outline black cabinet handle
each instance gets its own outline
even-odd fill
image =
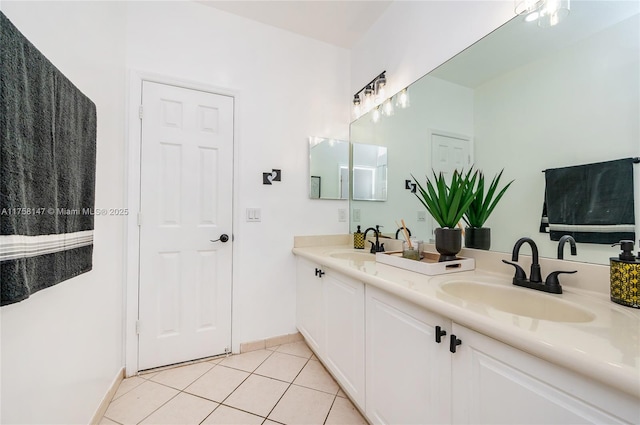
[[[442,337],[446,335],[448,333],[444,330],[441,330],[443,329],[439,326],[436,326],[435,329],[435,342],[437,343],[441,343],[442,341]]]
[[[452,334],[450,337],[450,352],[452,353],[456,353],[456,347],[462,344],[462,341]]]
[[[326,273],[320,269],[316,268],[315,270],[315,274],[317,277],[321,277]]]

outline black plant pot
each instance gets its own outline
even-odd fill
[[[435,240],[436,250],[440,253],[439,262],[450,261],[457,259],[456,255],[460,252],[462,246],[461,229],[459,228],[435,228]]]
[[[491,235],[490,228],[483,228],[465,227],[465,247],[470,248],[486,250],[490,250],[491,240]]]

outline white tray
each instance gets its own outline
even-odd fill
[[[388,252],[380,252],[376,253],[376,262],[385,264],[427,275],[437,275],[465,271],[471,270],[475,269],[475,260],[472,258],[467,258],[459,257],[455,260],[444,262],[438,262],[440,254],[428,252],[422,252],[422,258],[420,261],[408,259],[402,257],[402,251],[390,251]]]

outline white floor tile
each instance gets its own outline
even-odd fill
[[[261,425],[265,418],[255,415],[223,405],[221,405],[210,415],[205,420],[202,424],[226,425]]]
[[[328,425],[367,425],[367,423],[360,413],[347,398],[336,397],[325,424]]]
[[[112,400],[114,400],[125,394],[146,381],[146,380],[135,376],[123,380],[120,384]]]
[[[275,352],[257,368],[254,373],[288,382],[292,382],[300,372],[305,365],[307,360],[301,357],[277,352]]]
[[[192,383],[215,366],[207,362],[202,362],[184,366],[178,367],[162,371],[149,380],[166,385],[177,389],[182,390]]]
[[[174,425],[174,424],[189,425],[199,425],[218,405],[217,403],[185,393],[180,393],[141,422],[143,424]]]
[[[335,396],[322,392],[303,387],[292,385],[287,391],[267,418],[286,424],[323,424],[329,412]]]
[[[249,376],[249,373],[242,371],[218,365],[213,368],[195,381],[183,391],[218,402],[222,402],[226,398]]]
[[[105,414],[106,417],[122,424],[136,424],[142,420],[176,395],[179,391],[150,381],[146,381],[112,402],[109,406]]]
[[[248,372],[252,372],[273,353],[272,351],[266,350],[257,350],[228,357],[222,360],[219,364],[224,366],[242,370]]]
[[[225,400],[224,404],[265,417],[269,414],[289,385],[284,382],[256,375],[251,375],[242,385]]]
[[[278,346],[277,351],[278,352],[299,356],[308,359],[313,355],[312,351],[308,347],[304,341],[295,342]]]
[[[309,360],[306,365],[294,381],[294,384],[329,393],[335,395],[339,389],[338,385],[330,374],[328,373],[320,362],[316,360]]]

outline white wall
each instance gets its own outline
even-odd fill
[[[123,218],[100,216],[95,219],[93,267],[92,271],[39,292],[24,301],[1,308],[1,405],[0,422],[8,424],[21,423],[88,423],[113,380],[123,365],[122,322]],[[123,154],[124,32],[123,6],[119,3],[67,2],[15,2],[2,0],[2,10],[33,44],[97,105],[98,124],[97,145],[96,208],[123,207]]]
[[[352,50],[351,77],[351,89],[352,95],[382,71],[386,70],[388,83],[387,94],[391,95],[401,90],[471,44],[506,22],[513,17],[514,2],[510,0],[490,0],[450,1],[397,1],[392,3],[381,17]]]
[[[235,183],[235,195],[238,199],[235,224],[233,330],[234,350],[240,343],[295,332],[295,263],[291,251],[294,235],[344,233],[348,231],[348,223],[338,223],[338,208],[348,208],[347,201],[308,200],[308,136],[347,139],[349,117],[349,51],[242,18],[193,2],[132,2],[127,4],[128,14],[126,63],[128,68],[167,75],[171,77],[234,90],[238,93],[237,110],[238,179]],[[262,173],[273,168],[282,169],[282,181],[269,186],[262,185]],[[244,222],[245,208],[262,208],[261,223]]]

